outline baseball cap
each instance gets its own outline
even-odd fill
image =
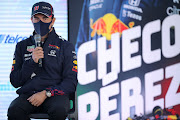
[[[53,7],[51,6],[52,5],[46,2],[37,2],[39,3],[35,3],[32,8],[32,12],[31,17],[35,15],[35,14],[39,14],[39,13],[44,15],[48,17],[50,17],[54,16],[54,14]]]

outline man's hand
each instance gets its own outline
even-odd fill
[[[37,47],[33,50],[32,55],[32,57],[35,63],[38,63],[38,61],[40,58],[44,58],[44,52],[42,47]]]
[[[47,97],[46,95],[46,91],[44,89],[43,91],[33,94],[32,96],[27,99],[32,105],[37,106],[37,107],[41,105]]]

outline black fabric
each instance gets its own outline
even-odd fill
[[[61,96],[55,96],[48,98],[38,107],[33,106],[28,100],[27,100],[29,96],[27,95],[22,94],[14,100],[12,102],[9,107],[8,112],[8,120],[30,120],[29,115],[32,113],[37,113],[39,112],[48,113],[50,117],[49,120],[65,120],[66,118],[70,107],[69,100],[68,96],[65,95]]]

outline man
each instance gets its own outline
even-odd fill
[[[50,120],[63,120],[66,118],[69,108],[69,94],[75,92],[77,83],[77,63],[76,56],[73,45],[67,41],[63,41],[63,39],[57,35],[53,26],[56,19],[54,17],[53,7],[49,3],[43,2],[39,2],[34,4],[32,8],[32,13],[31,20],[34,26],[35,31],[34,31],[33,35],[17,44],[14,56],[13,62],[12,71],[10,75],[10,83],[16,88],[20,88],[16,91],[19,95],[10,105],[8,111],[8,120],[29,120],[29,114],[39,111],[47,112],[50,116]],[[42,47],[36,47],[36,41],[34,37],[35,34],[40,34]],[[38,65],[42,59],[42,67]]]

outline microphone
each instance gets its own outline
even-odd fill
[[[41,36],[39,34],[35,34],[34,36],[35,44],[36,42],[36,47],[41,47]],[[38,61],[39,67],[42,67],[42,59],[41,57]]]

